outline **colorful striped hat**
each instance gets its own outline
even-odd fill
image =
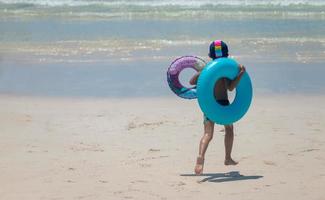
[[[226,43],[220,40],[217,40],[213,41],[210,45],[210,50],[209,55],[212,59],[216,59],[222,57],[228,57],[228,48]]]

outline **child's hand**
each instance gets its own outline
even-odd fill
[[[198,78],[201,72],[200,70],[199,72],[198,72],[190,79],[189,83],[192,85],[196,85],[197,83]]]
[[[245,67],[241,64],[239,64],[239,68],[240,68],[239,74],[244,74],[245,70],[246,71]]]
[[[240,64],[238,64],[239,70],[239,72],[237,76],[234,80],[232,80],[229,87],[228,88],[231,92],[235,87],[236,89],[237,85],[239,82],[241,78],[245,72],[246,70],[244,66]]]

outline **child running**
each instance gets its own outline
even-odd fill
[[[226,106],[230,104],[228,97],[227,90],[232,91],[235,89],[245,71],[245,67],[239,63],[239,72],[237,76],[236,76],[234,80],[230,80],[226,78],[219,79],[215,85],[214,94],[217,102],[222,105]],[[204,133],[200,141],[199,148],[199,155],[196,160],[195,173],[198,175],[203,173],[204,162],[205,158],[205,154],[209,144],[213,137],[214,129],[214,122],[208,119],[204,114],[204,122],[203,120],[204,128]],[[239,162],[234,161],[231,156],[232,149],[233,145],[234,135],[233,124],[224,125],[225,129],[225,136],[224,140],[225,150],[225,156],[224,165],[235,165]],[[228,48],[225,42],[220,40],[216,40],[211,43],[209,49],[209,57],[213,60],[224,57],[228,57]],[[192,85],[196,85],[199,76],[201,72],[198,72],[191,78],[190,83]]]

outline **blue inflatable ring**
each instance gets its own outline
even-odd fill
[[[202,71],[199,77],[197,85],[197,90],[198,102],[201,109],[206,116],[212,121],[218,124],[227,125],[231,124],[237,121],[244,116],[248,109],[251,103],[253,94],[252,85],[249,75],[245,72],[242,77],[236,88],[236,95],[234,101],[230,105],[226,106],[220,105],[216,100],[214,94],[214,88],[217,81],[221,78],[227,78],[232,80],[238,75],[239,69],[238,64],[235,60],[227,58],[220,58],[213,61],[209,62],[205,68]]]

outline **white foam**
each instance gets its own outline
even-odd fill
[[[219,5],[236,5],[240,6],[251,5],[266,5],[274,6],[278,5],[283,6],[304,4],[317,6],[321,6],[325,5],[325,0],[231,0],[227,1],[221,0],[167,0],[163,1],[159,0],[139,0],[141,1],[133,0],[0,0],[0,3],[11,4],[29,4],[43,6],[88,6],[95,5],[118,6],[146,6],[150,7],[171,6],[179,6],[190,7],[194,8],[203,6],[212,5],[216,6]]]

